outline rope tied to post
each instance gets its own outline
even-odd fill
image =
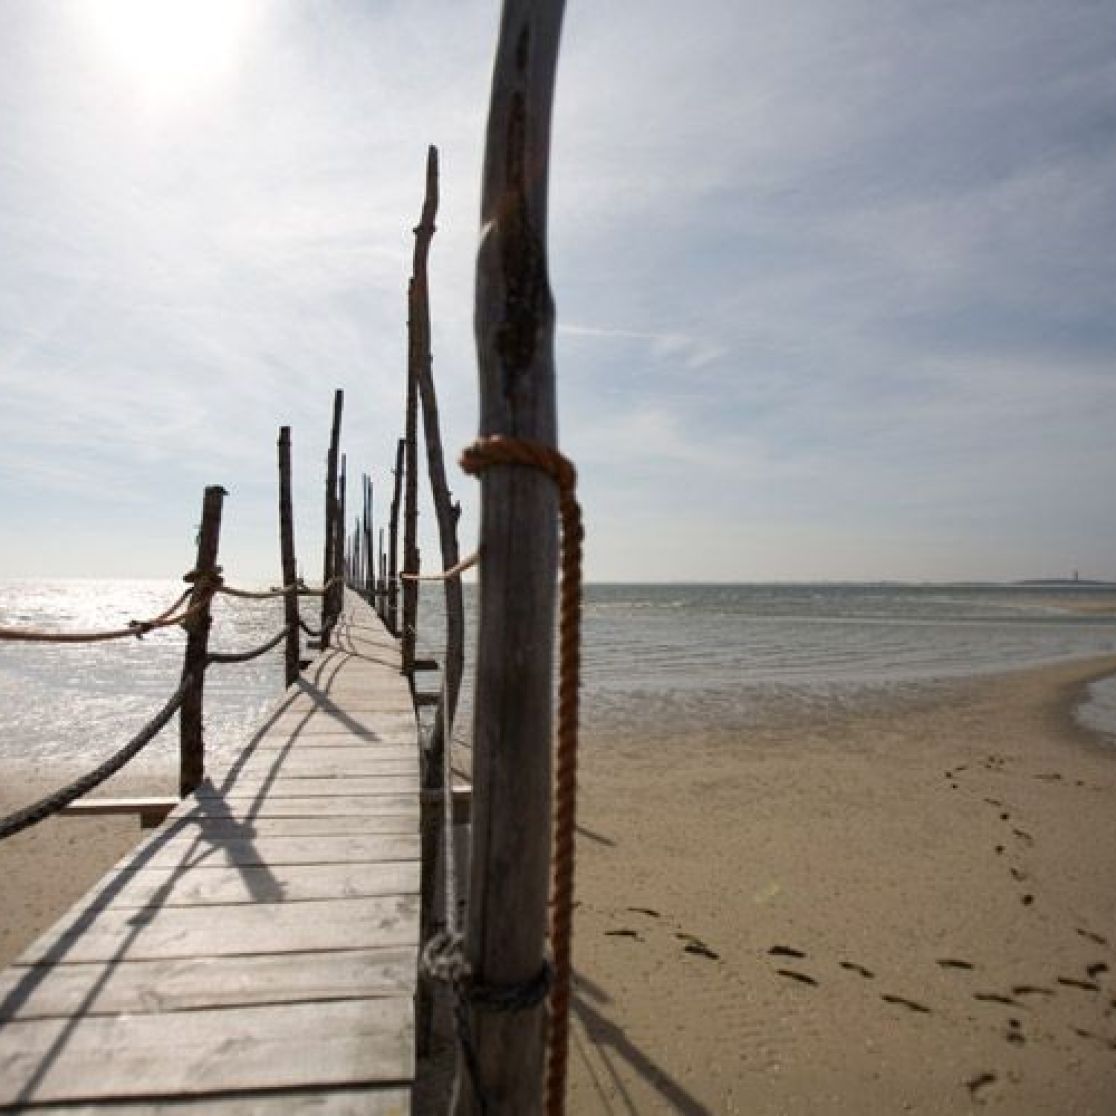
[[[573,464],[555,448],[544,443],[494,434],[477,440],[462,452],[460,462],[463,471],[475,477],[491,466],[522,466],[542,471],[554,481],[558,491],[562,546],[559,591],[559,666],[557,740],[554,763],[554,808],[550,916],[550,938],[553,972],[548,995],[549,1021],[546,1078],[546,1112],[551,1116],[563,1113],[568,1056],[573,898],[575,855],[576,787],[577,766],[583,523],[580,506],[576,498],[576,470]]]

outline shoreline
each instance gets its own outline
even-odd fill
[[[947,682],[911,700],[733,732],[587,733],[582,759],[569,1110],[576,1113],[649,1112],[800,1114],[950,1113],[979,1108],[1021,1115],[1116,1110],[1116,838],[1116,750],[1072,716],[1091,681],[1116,673],[1116,654]],[[0,844],[0,961],[9,962],[140,839],[139,823],[130,818],[57,818]],[[4,764],[0,812],[26,804],[35,794],[11,794],[16,765]],[[125,771],[115,791],[166,790],[163,780],[129,780]],[[66,779],[47,782],[23,764],[44,792]]]

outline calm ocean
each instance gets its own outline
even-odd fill
[[[895,699],[937,682],[1030,665],[1116,652],[1116,588],[845,585],[593,585],[586,589],[582,720],[587,733],[741,728],[805,714],[835,715],[863,704]],[[153,714],[176,686],[184,641],[180,630],[167,630],[136,640],[80,646],[0,643],[0,758],[26,761],[48,776],[52,766],[87,762],[111,753]],[[173,581],[0,581],[0,625],[67,630],[113,627],[160,612],[180,591]],[[281,652],[277,651],[249,665],[213,667],[206,679],[207,743],[214,753],[227,755],[241,743],[282,688]],[[263,641],[282,626],[280,604],[219,598],[211,648],[242,650]],[[1095,684],[1078,716],[1116,741],[1116,681]],[[419,646],[436,653],[441,632],[441,586],[424,587]],[[150,746],[140,763],[152,770],[171,770],[177,739],[172,728]],[[469,587],[466,598],[470,617],[476,596]]]

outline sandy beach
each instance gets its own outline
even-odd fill
[[[933,687],[897,706],[697,739],[588,736],[582,759],[574,1017],[569,1112],[578,1113],[890,1114],[995,1111],[1014,1114],[1116,1112],[1116,757],[1074,725],[1069,712],[1088,679],[1116,670],[1112,657]],[[138,823],[125,819],[58,818],[0,845],[0,956],[8,961],[139,838]],[[4,772],[2,810],[27,802],[26,773]]]
[[[580,978],[574,1021],[571,1111],[584,1114],[648,1112],[787,1114],[999,1111],[1012,1114],[1116,1112],[1116,758],[1074,726],[1069,713],[1085,682],[1116,667],[1110,660],[1051,667],[942,687],[908,708],[718,740],[592,741],[583,763],[576,963]]]

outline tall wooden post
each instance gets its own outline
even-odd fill
[[[399,519],[405,452],[405,439],[398,440],[394,474],[393,496],[390,511],[387,585],[388,597],[388,626],[393,636],[399,637],[398,549]]]
[[[545,955],[551,815],[551,737],[553,630],[557,557],[557,495],[553,482],[537,470],[503,465],[486,469],[481,477],[480,575],[474,727],[473,840],[466,953],[476,981],[492,986],[519,985],[537,976]],[[498,434],[556,444],[553,304],[546,261],[548,163],[554,79],[564,3],[560,0],[505,0],[493,77],[483,177],[475,314],[481,397],[480,435]],[[542,1005],[527,1011],[499,1013],[469,1007],[480,1080],[490,1113],[536,1114],[542,1107],[545,1013]],[[463,1067],[458,1070],[457,1113],[480,1112]]]
[[[184,697],[179,713],[180,733],[180,796],[185,797],[195,790],[204,776],[203,699],[208,640],[212,621],[210,605],[214,581],[220,572],[217,561],[223,499],[227,492],[222,486],[208,486],[204,491],[201,525],[198,536],[198,548],[195,569],[189,577],[195,584],[190,599],[190,608],[200,606],[199,612],[184,622],[187,634],[183,673],[192,675],[193,682]]]
[[[336,523],[336,538],[335,551],[336,573],[341,575],[341,581],[333,588],[334,601],[332,611],[331,625],[335,623],[340,614],[346,581],[345,541],[346,537],[347,471],[346,455],[342,453],[340,475],[338,485],[338,517]]]
[[[365,589],[369,602],[376,608],[376,582],[377,574],[376,553],[373,545],[374,531],[374,485],[372,479],[366,475],[365,480],[364,548],[366,556]]]
[[[458,565],[459,555],[456,527],[460,509],[452,500],[445,471],[432,366],[428,272],[429,247],[434,234],[438,202],[438,150],[432,146],[428,150],[425,193],[420,220],[416,227],[410,313],[413,337],[413,366],[421,402],[428,471],[439,532],[443,569]],[[429,793],[424,796],[421,813],[422,863],[420,937],[424,944],[433,934],[437,919],[434,907],[437,855],[443,839],[443,811],[436,794],[442,783],[447,724],[452,724],[460,688],[464,656],[464,615],[462,589],[459,577],[444,580],[446,624],[446,652],[443,688],[434,727],[423,760],[423,789]],[[420,1053],[427,1047],[432,1017],[432,997],[428,983],[420,984],[416,1016],[416,1029]]]
[[[321,622],[321,646],[323,650],[328,645],[331,611],[335,602],[330,584],[335,573],[334,558],[336,551],[336,520],[338,512],[337,490],[338,476],[338,461],[343,401],[343,390],[337,389],[334,396],[333,414],[330,441],[327,459],[326,493],[325,502],[325,531],[323,573],[323,588]]]
[[[387,558],[384,537],[384,528],[380,526],[378,540],[378,570],[377,593],[377,610],[382,621],[386,624],[388,623],[387,594]]]
[[[420,558],[417,543],[418,499],[417,418],[417,391],[415,325],[411,313],[413,278],[408,287],[408,349],[405,427],[405,468],[403,574],[412,576],[403,581],[402,670],[413,683],[419,586],[416,579],[420,572]]]
[[[299,604],[297,591],[290,588],[297,582],[297,568],[294,536],[291,485],[291,446],[289,426],[282,426],[279,433],[278,452],[280,481],[279,512],[282,577],[283,586],[288,590],[284,597],[284,615],[287,628],[284,659],[285,669],[285,684],[289,687],[298,679],[300,670]]]

